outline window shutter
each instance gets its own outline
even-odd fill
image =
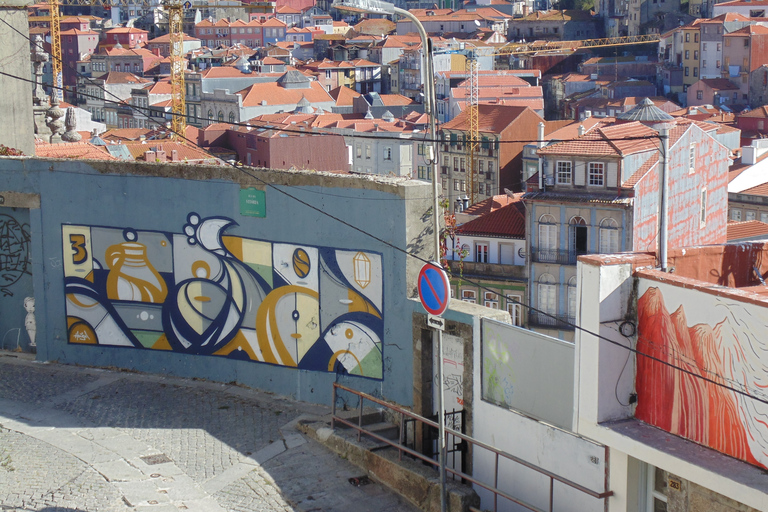
[[[578,161],[574,163],[574,185],[579,186],[584,186],[586,179],[585,174],[586,176],[586,164],[583,162],[578,162]]]
[[[611,161],[607,163],[606,174],[606,186],[609,188],[613,188],[617,187],[617,171],[618,167],[617,162]]]

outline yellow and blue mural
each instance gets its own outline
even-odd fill
[[[334,372],[382,380],[383,295],[382,258],[378,253],[264,241],[225,234],[237,222],[223,217],[204,218],[191,212],[181,232],[177,233],[107,227],[74,225],[62,225],[68,343],[118,346],[201,355],[217,356],[317,371]]]

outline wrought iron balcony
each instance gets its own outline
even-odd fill
[[[548,314],[537,311],[529,311],[529,327],[543,327],[554,328],[564,330],[573,330],[574,328],[575,319],[565,314]]]
[[[546,263],[551,263],[567,265],[576,265],[578,256],[588,254],[588,251],[563,250],[557,249],[545,249],[533,247],[531,249],[533,262]]]

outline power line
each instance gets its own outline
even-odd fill
[[[629,347],[575,324],[560,320],[554,315],[513,299],[512,302],[531,311],[544,315],[570,327],[627,350],[638,356],[642,356],[671,368],[682,372],[756,401],[768,404],[768,400],[759,398],[745,391],[728,386],[722,383],[661,359],[639,351],[635,348]],[[430,263],[430,261],[393,244],[319,208],[287,192],[280,187],[267,182],[247,170],[244,165],[225,162],[231,166],[269,188],[315,211],[396,251],[413,258],[423,263]],[[470,279],[462,278],[467,282],[472,284],[483,290],[498,294],[498,292]],[[659,135],[654,136],[632,137],[610,140],[639,140],[658,139]],[[0,71],[1,75],[35,84],[35,81]],[[25,35],[0,18],[1,21],[28,40]],[[725,381],[730,380],[705,369],[699,369],[712,374]],[[423,139],[428,142],[447,142],[443,140],[434,140]],[[537,140],[528,141],[506,141],[509,142],[542,142]],[[192,142],[182,134],[176,134],[185,140]],[[117,97],[111,92],[99,87],[103,91]],[[142,110],[150,110],[143,107],[133,107]],[[54,86],[50,84],[51,88],[65,89]],[[297,131],[297,133],[307,134],[307,132]],[[155,120],[150,118],[151,121],[162,124]],[[81,94],[85,96],[96,97],[91,95]],[[403,140],[398,137],[392,139]],[[75,69],[78,75],[83,76]],[[385,137],[376,137],[380,139]]]

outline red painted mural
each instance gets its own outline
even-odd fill
[[[736,393],[729,388],[748,391],[763,387],[765,378],[760,367],[766,365],[759,355],[766,348],[754,335],[761,335],[752,328],[750,316],[739,310],[740,304],[715,303],[712,311],[724,311],[723,319],[713,326],[701,323],[689,327],[683,305],[670,315],[659,287],[649,287],[638,301],[638,349],[636,386],[638,395],[636,418],[670,432],[755,465],[767,467],[765,404]]]

